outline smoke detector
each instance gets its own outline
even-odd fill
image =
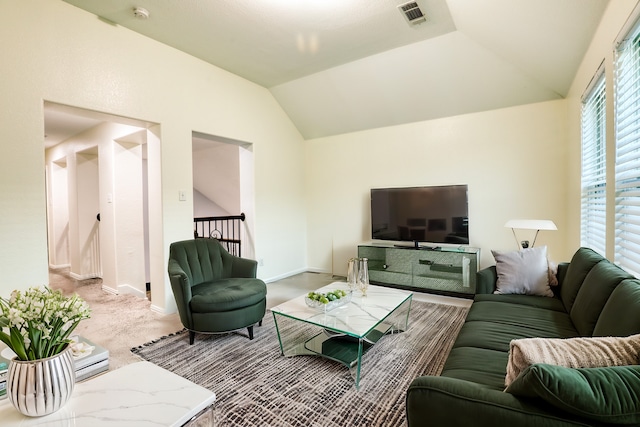
[[[149,18],[149,11],[144,8],[140,7],[136,7],[133,9],[133,13],[136,18],[141,20],[145,20]]]
[[[401,12],[409,24],[412,25],[418,24],[426,21],[426,17],[421,10],[416,1],[400,4],[398,8]]]

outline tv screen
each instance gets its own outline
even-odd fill
[[[399,188],[387,188],[371,189],[371,221],[372,239],[377,240],[403,241],[420,242],[460,244],[469,244],[468,221],[468,204],[467,185],[450,185],[448,186],[430,186]]]

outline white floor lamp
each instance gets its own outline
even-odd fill
[[[537,236],[540,230],[558,230],[554,222],[550,220],[508,220],[505,225],[506,228],[511,228],[518,247],[521,251],[521,249],[529,247],[529,241],[527,240],[519,241],[516,235],[515,229],[536,230],[535,236],[531,247],[534,247]]]

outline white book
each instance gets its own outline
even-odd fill
[[[1,371],[5,371],[8,369],[8,365],[10,360],[10,358],[14,357],[15,355],[12,351],[7,348],[6,348],[1,352],[0,353],[0,363],[6,363],[6,367]],[[8,357],[9,355],[9,351],[10,353],[10,357]]]
[[[106,349],[96,344],[84,337],[78,335],[70,338],[76,343],[72,345],[72,351],[76,372],[86,367],[106,360],[108,366],[109,351]]]
[[[107,358],[94,364],[76,370],[76,382],[83,381],[100,373],[105,372],[109,370],[109,362]]]

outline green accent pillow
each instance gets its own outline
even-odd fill
[[[591,368],[569,368],[544,364],[533,364],[525,370],[504,391],[522,397],[537,397],[562,410],[581,417],[606,423],[632,425],[640,425],[640,365]]]

